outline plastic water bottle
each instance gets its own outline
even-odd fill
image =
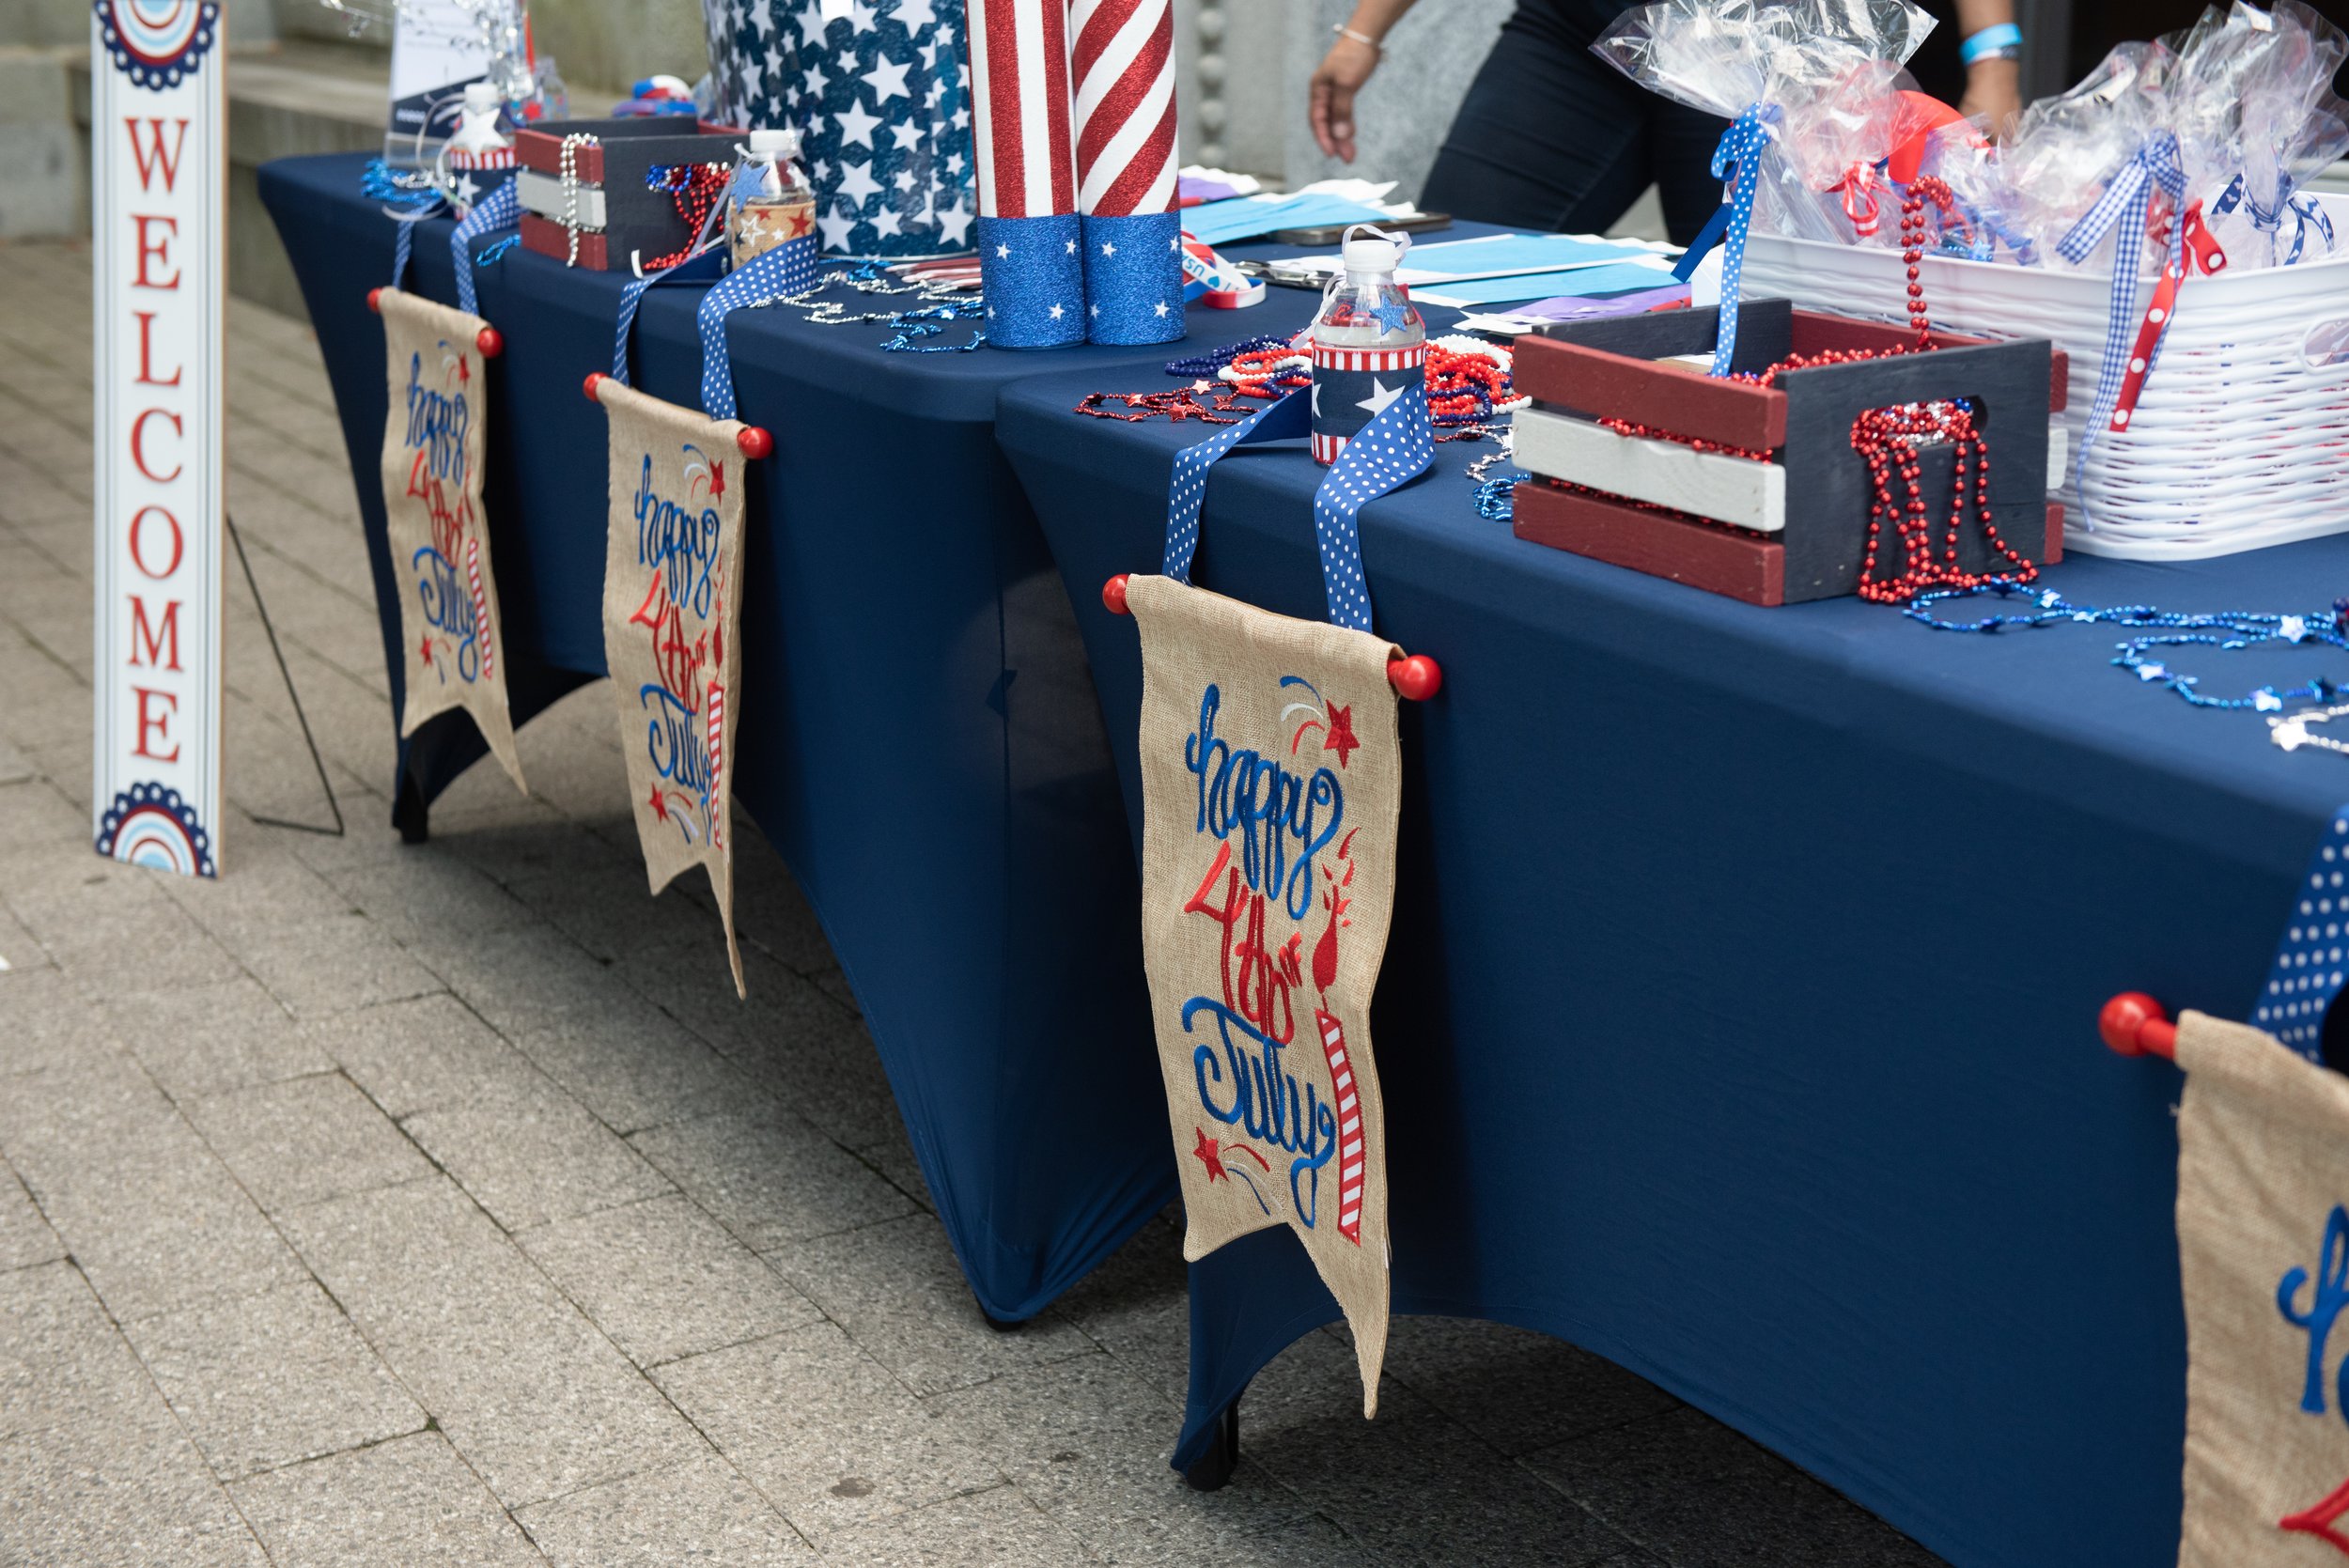
[[[1318,463],[1331,464],[1347,442],[1424,373],[1426,349],[1423,320],[1395,275],[1409,243],[1408,236],[1389,236],[1365,224],[1349,227],[1341,245],[1341,273],[1330,283],[1313,325],[1312,450]]]
[[[738,147],[739,159],[728,198],[726,234],[733,267],[741,267],[766,251],[793,239],[811,236],[814,231],[814,196],[797,163],[801,148],[799,132],[789,129],[762,129],[749,132],[747,146]]]

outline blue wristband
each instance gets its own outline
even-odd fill
[[[2018,25],[2011,22],[1993,24],[1973,34],[1962,41],[1960,48],[1961,60],[1968,67],[1983,56],[2006,49],[2019,50],[2023,42],[2023,35]]]

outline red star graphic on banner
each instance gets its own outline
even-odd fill
[[[667,815],[664,798],[657,783],[651,790],[647,803],[657,818],[664,822],[667,820]]]
[[[1361,744],[1351,727],[1350,707],[1332,704],[1329,707],[1323,750],[1337,752],[1342,768],[1346,766],[1351,750],[1359,748]]]
[[[723,495],[725,488],[724,463],[721,460],[710,463],[710,476],[708,493],[712,498]]]
[[[1203,1130],[1196,1127],[1197,1144],[1192,1152],[1205,1165],[1210,1182],[1227,1178],[1227,1173],[1221,1160],[1219,1141],[1206,1136]]]
[[[432,640],[428,634],[421,642],[419,651],[421,660],[428,665],[433,664]]]

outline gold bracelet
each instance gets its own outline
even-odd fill
[[[1343,23],[1333,25],[1332,32],[1339,36],[1366,45],[1383,56],[1383,46],[1380,40],[1350,27]]]

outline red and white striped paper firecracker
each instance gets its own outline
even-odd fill
[[[966,25],[971,59],[978,209],[975,229],[987,313],[985,332],[990,346],[1021,349],[1061,347],[1085,339],[1084,283],[1076,194],[1065,0],[966,0]]]
[[[1181,238],[1177,203],[1173,0],[1073,0],[1071,11],[1078,205],[1082,220],[1088,335],[1096,343],[1145,344],[1175,340],[1185,335]]]
[[[1313,349],[1313,405],[1311,451],[1317,463],[1333,464],[1345,444],[1415,380],[1424,378],[1425,342],[1390,349],[1333,347],[1315,342]]]

